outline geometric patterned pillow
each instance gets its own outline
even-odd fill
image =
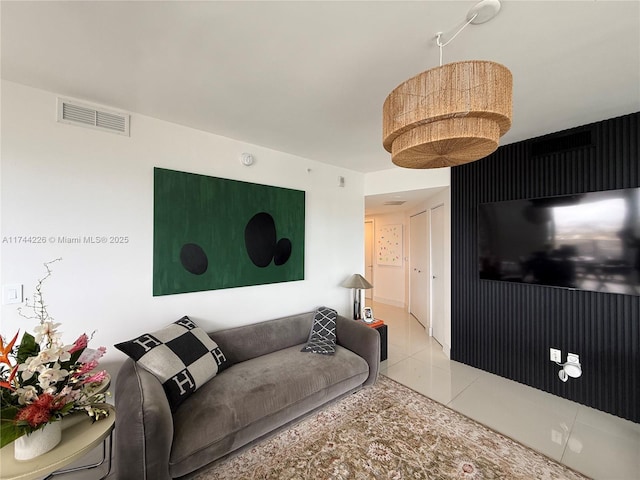
[[[186,316],[161,330],[151,333],[144,334],[132,340],[113,345],[118,349],[125,353],[146,370],[155,375],[162,384],[173,413],[184,400],[218,373],[231,365],[218,346],[205,332]]]
[[[337,313],[335,310],[325,307],[321,307],[316,310],[313,324],[307,344],[303,347],[301,351],[315,353],[332,355],[335,353],[336,339],[336,323]]]

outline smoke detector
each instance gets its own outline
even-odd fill
[[[240,159],[241,163],[245,166],[251,166],[254,162],[254,156],[248,153],[242,153],[240,157]]]

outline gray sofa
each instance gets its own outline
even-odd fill
[[[155,377],[128,358],[121,368],[115,381],[116,426],[115,457],[117,477],[121,480],[162,480],[184,476],[222,457],[334,399],[374,383],[378,375],[380,352],[379,336],[376,330],[339,315],[336,322],[337,347],[334,355],[303,353],[301,349],[308,339],[314,316],[314,311],[246,326],[219,331],[209,334],[232,363],[231,367],[221,372],[193,394],[172,414],[161,384]]]

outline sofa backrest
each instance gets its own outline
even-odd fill
[[[221,350],[232,364],[247,360],[289,347],[307,342],[313,321],[315,312],[308,312],[244,326],[213,332],[208,335],[219,345]]]

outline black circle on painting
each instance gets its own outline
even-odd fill
[[[275,250],[274,261],[275,265],[279,266],[286,263],[290,257],[292,250],[292,246],[291,241],[287,238],[281,238],[277,243]]]
[[[247,224],[245,228],[245,246],[250,259],[257,266],[263,268],[268,266],[273,258],[276,244],[276,230],[275,223],[271,215],[265,212],[260,212],[252,217]]]
[[[180,253],[180,260],[184,268],[189,272],[196,275],[201,275],[205,273],[208,267],[208,259],[206,254],[202,248],[198,245],[193,243],[183,244]]]

